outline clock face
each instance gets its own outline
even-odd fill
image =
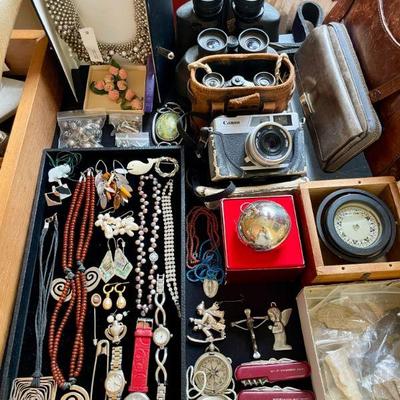
[[[105,387],[108,392],[113,393],[119,393],[123,388],[125,384],[125,382],[124,378],[121,373],[117,372],[110,372],[105,382]]]
[[[169,330],[165,327],[158,327],[153,333],[153,340],[156,345],[160,347],[162,346],[166,346],[167,345],[169,341],[171,336]]]
[[[334,226],[337,233],[344,242],[353,247],[360,249],[364,249],[372,246],[379,240],[382,234],[382,224],[376,212],[370,207],[362,203],[356,202],[351,202],[343,205],[336,212],[334,218]]]
[[[205,385],[204,393],[208,395],[221,394],[229,387],[232,377],[232,369],[230,361],[220,353],[210,352],[205,354],[198,359],[194,368],[195,380],[197,386],[202,387]],[[204,377],[206,381],[204,384]]]

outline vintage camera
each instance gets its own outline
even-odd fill
[[[227,179],[240,179],[274,177],[289,177],[306,175],[306,169],[303,125],[297,113],[291,112],[260,115],[246,115],[233,117],[221,116],[214,119],[209,128],[202,128],[209,134],[208,149],[211,180],[216,181]]]

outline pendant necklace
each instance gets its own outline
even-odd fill
[[[62,260],[62,266],[66,281],[64,288],[56,304],[50,320],[49,335],[49,352],[52,374],[58,386],[64,390],[71,390],[80,392],[81,388],[75,384],[82,370],[84,358],[84,332],[87,309],[87,294],[85,270],[84,264],[91,240],[93,232],[95,216],[95,192],[94,177],[91,169],[87,169],[86,175],[82,175],[75,189],[67,216],[64,229]],[[68,322],[72,314],[75,314],[75,333],[71,353],[70,364],[67,379],[59,364],[60,353],[68,353],[60,349],[60,345]],[[71,290],[71,300],[65,304],[65,299]],[[76,227],[79,220],[80,228]],[[64,304],[66,309],[62,314]]]
[[[14,379],[10,396],[10,400],[23,400],[34,399],[53,400],[56,398],[57,386],[55,380],[50,376],[42,377],[43,346],[47,321],[47,308],[50,292],[51,280],[52,282],[55,267],[58,245],[58,224],[57,213],[53,216],[46,219],[41,233],[39,245],[39,285],[38,302],[35,317],[36,353],[35,371],[32,377]],[[46,250],[46,257],[44,257],[44,247],[46,238],[53,223],[53,230],[50,243]]]
[[[158,254],[156,253],[157,243],[159,236],[159,227],[158,223],[161,212],[160,202],[161,186],[157,178],[151,175],[141,175],[138,188],[140,199],[140,212],[138,213],[139,221],[138,239],[134,242],[137,247],[137,262],[135,270],[136,276],[135,280],[136,284],[135,288],[137,289],[136,307],[140,312],[142,317],[146,316],[149,311],[153,309],[153,298],[155,294],[155,287],[156,283],[155,274],[158,269],[157,262],[159,258]],[[154,202],[152,217],[152,221],[150,225],[151,233],[149,246],[147,252],[145,249],[145,235],[150,230],[146,225],[146,217],[149,211],[149,202],[147,199],[148,195],[144,191],[145,182],[152,182],[152,198]],[[146,255],[150,262],[149,272],[147,277],[148,285],[147,304],[144,300],[143,286],[145,282],[143,269],[147,263]]]

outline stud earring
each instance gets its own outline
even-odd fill
[[[118,298],[116,302],[116,305],[118,309],[123,309],[125,308],[127,303],[125,298],[123,295],[126,289],[125,283],[118,283],[114,288],[114,290],[117,294],[118,292]],[[121,285],[123,285],[123,288],[120,290],[116,289]]]
[[[115,289],[113,285],[112,287],[111,284],[105,284],[103,288],[103,292],[106,296],[103,301],[102,305],[104,310],[110,310],[112,307],[112,301],[110,297],[110,295],[114,290]],[[107,290],[105,288],[109,286],[111,286],[111,289]]]

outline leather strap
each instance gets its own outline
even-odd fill
[[[344,19],[347,14],[350,10],[355,0],[338,0],[334,7],[331,10],[326,17],[324,21],[325,25],[331,22],[339,22]]]
[[[131,394],[133,392],[148,393],[148,388],[147,382],[148,380],[148,370],[149,366],[150,350],[152,339],[152,320],[146,319],[138,319],[135,332],[134,334],[135,338],[134,351],[131,374],[131,382],[128,390]]]
[[[377,88],[374,89],[369,92],[369,95],[372,103],[375,103],[380,101],[386,98],[395,93],[400,91],[400,74],[399,74],[387,82],[386,82]]]

